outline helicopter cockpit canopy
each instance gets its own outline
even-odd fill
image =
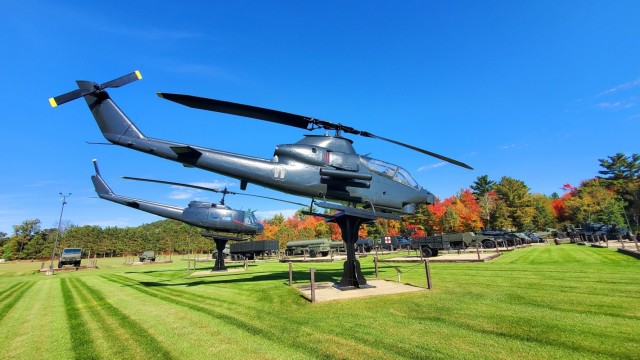
[[[419,185],[406,170],[399,166],[376,159],[370,158],[365,156],[361,156],[362,160],[366,167],[375,172],[388,177],[395,181],[414,188],[419,190],[421,188]]]
[[[258,225],[259,223],[257,219],[254,214],[254,212],[250,210],[246,210],[244,213],[244,223],[247,225]]]

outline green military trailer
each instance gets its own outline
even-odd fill
[[[437,256],[440,250],[457,249],[464,249],[470,247],[475,247],[481,245],[485,248],[493,248],[496,246],[496,242],[493,237],[472,232],[462,232],[439,235],[435,235],[423,237],[416,237],[411,239],[411,248],[415,250],[420,250],[423,257]]]
[[[288,256],[299,255],[303,255],[308,254],[309,257],[328,256],[334,242],[329,239],[312,239],[310,240],[303,240],[289,241],[286,246],[286,253]]]
[[[258,256],[268,254],[272,254],[276,253],[279,249],[279,244],[278,240],[256,240],[258,241],[240,242],[234,243],[230,245],[230,253],[233,258],[237,257],[241,258],[245,258],[249,260],[253,260]]]
[[[66,265],[71,265],[75,267],[79,267],[81,263],[82,248],[64,248],[61,252],[59,259],[58,268],[61,268]]]

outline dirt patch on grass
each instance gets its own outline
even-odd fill
[[[402,293],[423,291],[427,291],[428,289],[406,284],[384,280],[367,280],[367,286],[363,288],[353,288],[342,290],[333,283],[317,283],[315,290],[315,302],[321,302],[352,299],[365,297],[395,294]],[[295,287],[301,294],[305,298],[311,301],[311,286],[308,284],[295,286]]]

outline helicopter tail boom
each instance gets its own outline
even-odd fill
[[[102,178],[98,169],[96,160],[93,160],[96,174],[91,177],[96,192],[100,198],[116,203],[134,208],[143,211],[171,219],[182,221],[183,209],[174,206],[138,199],[118,195],[113,192]]]

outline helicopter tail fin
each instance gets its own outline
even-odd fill
[[[111,142],[117,144],[127,143],[131,139],[146,139],[143,134],[110,97],[105,89],[119,87],[142,78],[138,70],[132,73],[113,80],[100,85],[91,81],[76,81],[78,89],[56,97],[50,98],[49,101],[52,107],[74,100],[80,97],[84,97],[104,137]]]
[[[92,176],[91,177],[96,192],[101,198],[102,196],[103,195],[114,195],[114,193],[113,192],[102,178],[100,174],[96,159],[94,159],[93,162],[96,174]]]

